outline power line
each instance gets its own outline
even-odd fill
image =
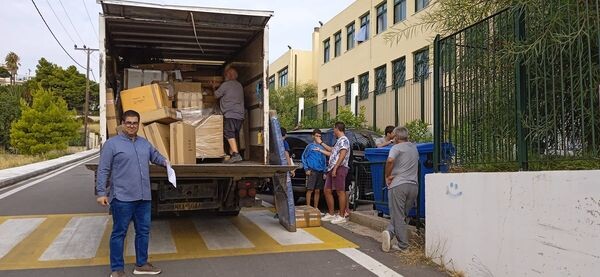
[[[69,15],[69,14],[62,3],[62,2],[63,1],[59,0],[59,2],[65,13],[70,23],[76,34],[82,43],[84,43],[86,42],[82,39],[74,25]]]
[[[56,18],[60,25],[63,29],[74,45],[76,43],[70,34],[65,27],[60,19],[57,15],[50,2],[48,1],[50,0],[46,0],[46,1],[52,12]]]
[[[59,45],[65,53],[73,62],[79,66],[84,69],[87,69],[76,61],[66,50],[62,45],[53,32],[41,13],[34,0],[31,0],[35,8],[46,26],[52,35],[55,40]]]
[[[95,27],[94,28],[94,23],[93,25],[92,20],[86,5],[85,2],[85,0],[82,0],[84,7],[90,23],[93,31],[94,31],[95,34],[97,39],[98,39],[98,34]]]

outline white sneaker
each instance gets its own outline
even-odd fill
[[[334,219],[331,220],[332,225],[333,224],[337,224],[346,223],[347,221],[348,220],[344,217],[337,215],[336,215]]]
[[[391,236],[389,231],[385,230],[382,233],[382,251],[387,252],[389,252],[391,247]]]
[[[321,218],[321,221],[330,221],[334,219],[336,217],[330,214],[327,214]]]

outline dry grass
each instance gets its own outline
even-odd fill
[[[455,270],[454,268],[448,268],[444,262],[442,265],[435,263],[434,260],[443,260],[443,251],[444,253],[443,245],[438,245],[428,256],[425,250],[425,236],[422,231],[412,232],[411,242],[410,240],[408,251],[403,252],[399,252],[397,255],[400,257],[404,264],[413,265],[428,265],[436,268],[452,277],[463,277],[465,276],[464,272]]]
[[[53,151],[44,155],[27,155],[11,154],[0,150],[0,169],[3,169],[15,167],[38,162],[46,160],[54,159],[62,156],[75,153],[83,150],[85,147],[70,147],[66,150],[62,151]]]

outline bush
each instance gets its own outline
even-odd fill
[[[77,138],[78,134],[77,132],[81,125],[76,119],[76,115],[74,110],[69,110],[66,101],[49,91],[39,88],[33,94],[33,102],[30,107],[23,99],[20,105],[21,111],[21,115],[18,121],[12,123],[10,136],[11,144],[19,153],[32,155],[45,154],[53,150],[63,150],[67,149],[69,141]]]
[[[12,85],[10,86],[1,86],[0,89],[0,146],[6,150],[9,148],[10,134],[11,123],[18,119],[20,116],[20,103],[21,97],[24,91],[24,87],[21,85]]]
[[[405,125],[409,132],[409,139],[414,142],[432,142],[433,140],[433,136],[431,132],[430,132],[428,128],[428,124],[423,121],[419,120],[415,120],[410,122]]]
[[[359,114],[356,116],[352,113],[349,107],[342,107],[340,108],[336,117],[332,118],[327,114],[322,118],[312,119],[304,118],[301,123],[301,127],[306,129],[323,128],[331,128],[335,123],[339,121],[344,123],[347,128],[365,128],[366,118],[365,113],[366,109],[363,105],[360,108]]]

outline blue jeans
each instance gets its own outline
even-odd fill
[[[142,200],[129,202],[121,201],[115,198],[111,201],[110,205],[113,221],[113,228],[110,239],[110,255],[111,271],[119,271],[124,270],[124,242],[130,222],[133,221],[135,230],[135,239],[136,265],[141,266],[147,263],[148,255],[149,234],[151,223],[151,201],[146,201]]]

